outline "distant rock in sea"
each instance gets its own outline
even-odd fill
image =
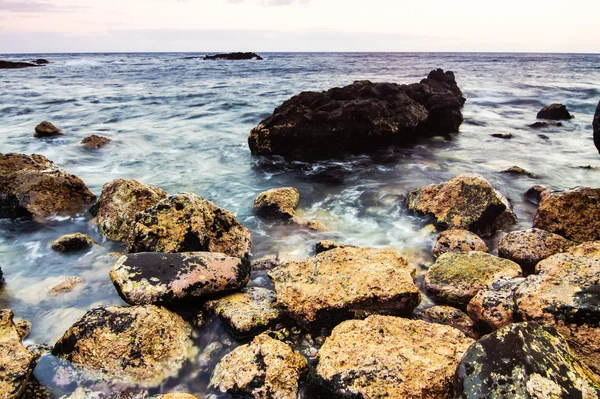
[[[545,107],[540,110],[537,115],[538,119],[563,120],[568,120],[574,118],[568,111],[565,105],[561,104],[552,104]]]
[[[32,61],[34,64],[41,65],[45,65],[51,63],[48,60],[44,59],[37,59]]]
[[[0,69],[17,69],[41,66],[33,63],[23,62],[18,62],[6,61],[0,60]]]
[[[263,60],[263,58],[256,53],[248,52],[235,52],[237,53],[218,54],[210,56],[211,55],[206,55],[203,60]]]
[[[600,102],[599,102],[595,112],[595,115],[593,121],[593,134],[595,146],[598,150],[600,154]]]

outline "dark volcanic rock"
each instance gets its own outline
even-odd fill
[[[56,240],[52,244],[52,249],[59,252],[70,252],[92,247],[96,244],[87,234],[77,233],[71,234],[65,235]]]
[[[540,122],[538,121],[528,126],[535,129],[538,129],[552,127],[562,127],[563,125],[562,123],[558,122]],[[539,135],[542,136],[544,135]]]
[[[33,64],[34,63],[38,65],[45,65],[51,63],[48,60],[44,59],[35,59],[37,60],[33,60]]]
[[[495,138],[507,139],[511,139],[513,138],[513,134],[509,133],[497,133],[489,135]]]
[[[470,347],[463,357],[456,371],[454,385],[454,397],[458,399],[498,398],[535,399],[555,398],[559,399],[582,398],[600,398],[600,388],[586,369],[573,356],[567,344],[554,328],[533,323],[512,324],[484,337]]]
[[[8,154],[0,154],[0,218],[10,218],[28,216],[42,219],[57,214],[73,214],[90,206],[95,201],[95,197],[78,177],[67,173],[42,155]]]
[[[61,135],[65,135],[64,131],[58,128],[51,123],[46,121],[43,121],[35,127],[34,137],[49,137]]]
[[[90,135],[82,140],[81,143],[84,148],[89,149],[98,149],[108,144],[111,140],[105,137],[96,135]]]
[[[574,118],[568,111],[565,105],[561,104],[552,104],[543,108],[538,112],[537,117],[539,119],[564,120],[568,120]]]
[[[16,69],[32,67],[36,67],[39,66],[33,63],[22,62],[18,62],[4,61],[0,60],[0,69]]]
[[[597,106],[593,121],[593,137],[595,146],[598,150],[600,153],[600,101]]]
[[[163,304],[188,299],[201,297],[210,294],[229,291],[241,288],[247,284],[250,274],[250,268],[247,260],[233,257],[229,257],[223,254],[203,252],[175,253],[161,253],[151,252],[125,255],[118,260],[110,272],[110,276],[117,290],[123,299],[130,304],[138,305],[145,304]]]
[[[248,52],[238,52],[234,53],[218,54],[212,56],[206,55],[203,60],[263,60],[263,58],[256,53]]]
[[[325,92],[304,92],[288,100],[278,107],[271,116],[262,121],[250,134],[248,141],[253,155],[281,155],[286,157],[307,159],[339,157],[345,153],[365,153],[390,144],[405,144],[427,134],[443,134],[457,132],[463,120],[461,109],[465,101],[452,72],[444,73],[441,69],[432,72],[418,84],[402,85],[391,83],[373,83],[369,81],[359,81],[342,88],[333,88]]]
[[[36,363],[35,356],[24,347],[22,343],[22,338],[16,325],[13,320],[14,315],[11,310],[5,309],[0,311],[0,398],[15,399],[21,397],[29,380]]]

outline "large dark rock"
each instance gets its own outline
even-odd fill
[[[391,83],[373,83],[369,81],[359,81],[342,88],[333,88],[324,92],[304,92],[291,98],[275,109],[273,115],[263,120],[250,134],[248,141],[253,155],[278,155],[302,159],[339,157],[345,153],[365,153],[390,144],[407,144],[427,134],[443,134],[457,132],[463,120],[461,108],[465,101],[452,73],[439,69],[432,72],[418,84],[402,85]]]
[[[0,60],[0,69],[18,69],[22,68],[35,67],[40,66],[33,63],[23,62],[16,62],[6,61]]]
[[[593,137],[595,146],[598,150],[600,153],[600,101],[597,106],[593,121]]]
[[[11,310],[0,310],[0,398],[7,399],[15,399],[21,397],[30,378],[36,363],[35,356],[24,347],[22,343],[22,338],[17,327],[13,321],[14,315]]]
[[[256,53],[248,52],[234,52],[236,53],[231,53],[211,55],[206,55],[203,60],[263,60],[263,58]]]
[[[559,399],[582,398],[600,398],[600,388],[591,375],[573,356],[567,344],[554,328],[533,323],[512,324],[484,337],[472,345],[465,353],[456,371],[454,385],[454,397],[458,399],[500,398],[533,399],[554,398]]]
[[[60,129],[51,123],[46,121],[43,121],[35,127],[34,137],[40,137],[38,138],[46,137],[50,137],[62,135],[65,135],[64,130]]]
[[[537,117],[539,119],[564,120],[568,120],[574,118],[568,111],[565,105],[561,104],[552,104],[543,108],[538,112]]]

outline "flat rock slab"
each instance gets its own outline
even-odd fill
[[[199,252],[177,253],[162,253],[150,252],[124,255],[116,263],[110,272],[110,276],[117,290],[124,300],[131,304],[164,304],[242,288],[247,284],[250,274],[250,267],[247,260],[216,253]]]
[[[29,380],[36,363],[35,356],[24,347],[22,343],[22,338],[16,325],[13,320],[14,316],[11,310],[0,310],[0,398],[7,399],[19,398],[24,391]]]

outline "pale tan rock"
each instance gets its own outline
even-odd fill
[[[24,347],[22,343],[22,339],[16,326],[13,321],[14,316],[12,310],[0,310],[0,397],[3,399],[18,399],[24,391],[27,383],[30,378],[36,362],[35,356]]]
[[[579,245],[571,247],[565,251],[573,255],[580,256],[592,257],[600,260],[600,241],[591,241],[589,242],[585,242]]]
[[[284,220],[291,220],[295,215],[295,211],[299,204],[300,198],[300,194],[296,188],[292,187],[286,187],[271,189],[262,193],[257,196],[254,202],[254,209],[257,214],[262,217]]]
[[[359,247],[353,245],[343,244],[334,241],[328,240],[321,240],[316,243],[315,248],[315,254],[317,254],[336,248],[357,248]]]
[[[49,291],[49,295],[57,295],[61,293],[65,293],[73,291],[73,289],[79,285],[83,284],[85,281],[80,277],[74,276],[66,277],[51,287]]]
[[[509,232],[498,244],[498,252],[500,257],[512,260],[522,266],[525,270],[532,271],[536,264],[540,261],[552,255],[566,251],[573,243],[561,236],[536,228],[527,230]]]
[[[22,340],[26,338],[29,334],[31,329],[31,323],[26,320],[20,319],[14,319],[13,321],[18,332],[18,333]]]
[[[438,305],[422,311],[416,316],[421,320],[431,323],[441,324],[453,327],[461,331],[467,336],[471,338],[477,339],[479,335],[475,328],[474,322],[467,314],[456,308],[450,306]]]
[[[473,251],[488,252],[488,248],[485,242],[477,235],[467,230],[461,229],[451,229],[440,233],[436,238],[436,241],[433,248],[433,253],[436,258],[447,252],[466,253]]]

